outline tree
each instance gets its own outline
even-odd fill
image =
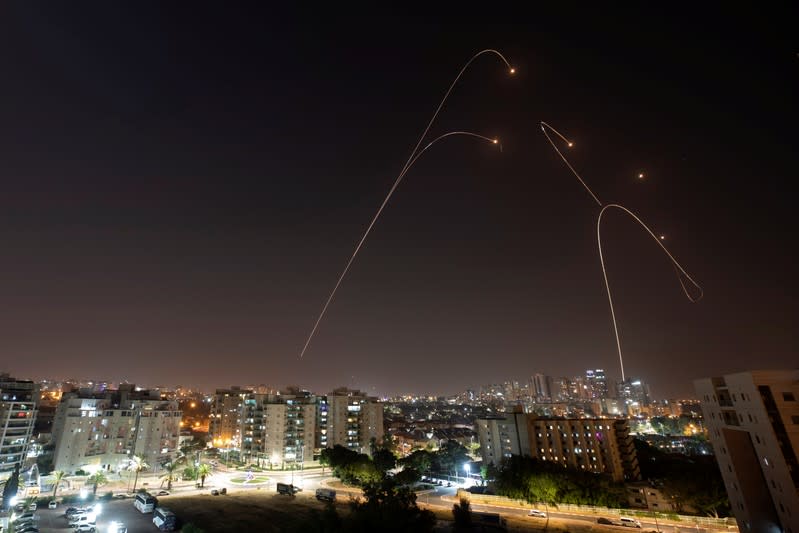
[[[129,471],[135,472],[135,479],[132,492],[136,492],[136,486],[138,481],[139,473],[143,470],[149,469],[149,466],[142,457],[134,455],[130,460],[128,467]]]
[[[435,459],[440,470],[444,472],[456,472],[461,468],[463,464],[472,461],[468,454],[468,450],[461,444],[453,440],[449,440],[435,453]]]
[[[167,490],[172,490],[172,484],[179,466],[178,461],[172,461],[164,464],[163,467],[165,473],[161,476],[161,486],[165,481],[167,484]]]
[[[430,511],[420,509],[416,503],[416,495],[406,487],[399,487],[390,479],[384,479],[380,482],[366,485],[364,489],[365,502],[351,502],[351,512],[344,523],[344,531],[363,532],[379,531],[387,533],[425,533],[432,532],[435,524],[435,515]]]
[[[59,488],[62,481],[66,474],[65,471],[57,470],[52,472],[54,480],[53,489],[53,500],[55,500],[57,496],[57,492]]]
[[[454,504],[452,510],[454,522],[453,530],[457,532],[467,532],[472,530],[472,519],[470,503],[467,499],[461,498],[459,503]]]
[[[548,473],[542,473],[531,477],[529,482],[530,486],[530,493],[534,500],[544,503],[546,507],[546,519],[545,530],[548,529],[549,519],[549,505],[557,505],[558,486],[552,475]]]
[[[377,470],[384,474],[388,471],[396,467],[396,458],[391,451],[384,449],[379,449],[372,455],[372,460]]]
[[[434,458],[434,454],[426,450],[416,450],[409,455],[399,460],[400,464],[405,467],[410,467],[423,474],[430,469]]]
[[[206,477],[210,477],[212,474],[212,470],[209,464],[205,463],[201,463],[197,468],[197,475],[201,481],[201,487],[204,487],[204,484]]]
[[[397,484],[402,485],[411,485],[415,483],[421,479],[421,475],[414,467],[407,466],[393,477]]]
[[[97,496],[96,495],[98,485],[103,485],[108,483],[108,479],[104,472],[101,470],[87,478],[87,482],[91,483],[93,486],[93,495]]]

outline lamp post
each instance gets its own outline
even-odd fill
[[[467,478],[470,477],[470,472],[471,466],[469,463],[465,463],[464,466],[464,471],[466,472],[466,476]],[[466,479],[464,482],[464,485],[466,485]]]

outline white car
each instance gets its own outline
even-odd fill
[[[58,504],[58,502],[54,500],[51,500],[48,504],[48,508],[51,509],[56,509]]]
[[[633,518],[627,517],[620,517],[620,522],[622,526],[626,527],[639,528],[639,529],[642,527],[640,522],[637,520]]]
[[[542,518],[546,518],[547,514],[543,511],[537,510],[538,509],[533,509],[529,511],[528,516]]]
[[[32,512],[37,510],[37,504],[38,503],[34,502],[29,505],[28,510]]]

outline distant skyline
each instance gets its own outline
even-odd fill
[[[389,395],[404,392],[451,394],[466,388],[538,373],[569,377],[598,366],[618,381],[619,367],[595,241],[596,208],[538,129],[543,119],[575,141],[568,157],[604,202],[623,203],[653,227],[706,293],[698,305],[685,302],[670,264],[633,222],[610,212],[603,224],[603,244],[629,376],[644,376],[658,398],[689,396],[693,379],[751,369],[796,367],[799,307],[793,251],[797,227],[793,191],[799,152],[799,47],[793,26],[799,6],[741,11],[643,5],[541,8],[534,18],[518,13],[434,13],[413,17],[387,12],[284,12],[268,7],[87,4],[84,9],[17,2],[0,5],[0,209],[0,370],[22,377],[93,375],[151,385],[166,382],[209,389],[253,382],[325,390],[344,385]],[[347,276],[302,361],[298,355],[329,291],[451,80],[472,54],[487,47],[499,49],[518,70],[513,77],[496,61],[481,57],[463,77],[431,133],[466,130],[501,139],[503,150],[452,138],[426,153],[400,185]]]

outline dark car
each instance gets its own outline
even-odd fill
[[[212,489],[210,493],[211,495],[218,496],[220,494],[219,490],[215,489]]]
[[[609,519],[602,517],[601,517],[597,519],[597,523],[599,524],[608,525],[614,525],[614,522],[613,522]]]

